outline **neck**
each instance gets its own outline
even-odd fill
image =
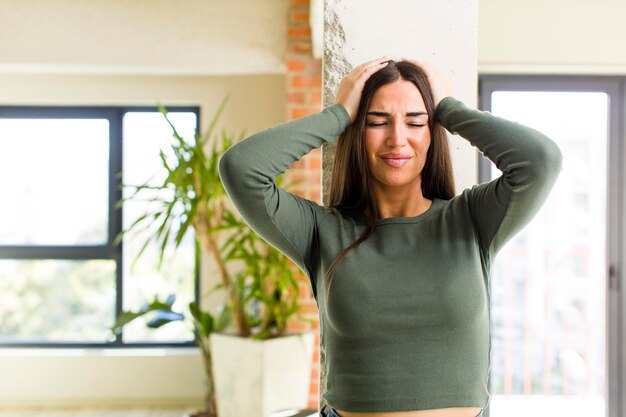
[[[414,217],[426,211],[432,203],[432,201],[424,197],[421,188],[421,184],[419,182],[408,187],[403,188],[395,187],[388,187],[374,186],[373,189],[374,198],[376,201],[378,212],[378,218],[382,219],[390,217]]]

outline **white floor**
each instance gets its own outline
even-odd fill
[[[0,417],[183,417],[196,410],[186,410],[182,409],[168,410],[136,409],[120,410],[90,409],[78,410],[74,409],[72,410],[56,410],[52,411],[44,410],[40,411],[6,410],[0,410]]]

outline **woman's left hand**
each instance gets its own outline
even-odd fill
[[[440,101],[447,96],[453,96],[453,90],[450,82],[448,78],[431,64],[425,61],[405,58],[401,58],[416,65],[422,69],[426,75],[432,91],[435,108],[436,109]]]

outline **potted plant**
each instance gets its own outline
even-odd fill
[[[217,267],[219,281],[206,295],[220,289],[225,291],[225,300],[214,313],[204,310],[194,302],[189,304],[187,313],[172,310],[176,295],[171,293],[165,300],[154,299],[137,311],[123,311],[110,329],[117,335],[127,323],[145,316],[148,327],[157,328],[176,321],[187,321],[193,330],[194,339],[201,351],[206,373],[205,409],[193,416],[217,417],[266,416],[270,411],[280,408],[306,406],[314,337],[312,332],[287,332],[287,322],[293,316],[304,321],[314,321],[299,315],[299,291],[291,261],[257,235],[232,209],[218,174],[218,159],[235,141],[223,130],[219,138],[212,133],[227,100],[227,96],[219,106],[204,134],[195,133],[194,141],[184,140],[168,117],[166,107],[158,106],[172,130],[174,141],[172,145],[173,163],[161,149],[160,158],[167,175],[161,184],[121,185],[133,190],[131,195],[118,201],[116,208],[141,194],[145,190],[171,190],[167,197],[155,198],[160,207],[158,211],[143,214],[116,236],[115,244],[119,244],[123,236],[143,226],[156,226],[156,233],[149,235],[135,258],[133,266],[152,240],[160,245],[159,270],[162,264],[167,243],[173,241],[176,250],[191,225],[201,249],[210,254]],[[294,381],[285,379],[300,378],[302,388],[294,390]],[[259,369],[264,366],[264,373],[261,377]],[[280,379],[273,382],[270,377]]]

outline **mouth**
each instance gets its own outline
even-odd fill
[[[401,167],[407,164],[412,158],[411,156],[381,156],[382,161],[386,164],[392,167]]]

